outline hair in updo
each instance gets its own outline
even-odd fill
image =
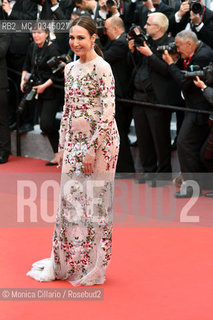
[[[71,31],[72,27],[77,25],[82,27],[88,31],[91,37],[93,34],[97,34],[97,29],[95,21],[90,17],[85,15],[86,16],[81,16],[73,21],[70,28]],[[95,46],[94,49],[97,54],[103,58],[104,58],[103,52],[101,50],[97,44],[95,42]]]

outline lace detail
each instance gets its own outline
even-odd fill
[[[105,280],[105,272],[111,258],[112,236],[112,205],[114,177],[119,147],[119,137],[114,117],[115,109],[114,80],[110,66],[101,57],[97,58],[84,65],[77,61],[67,65],[65,69],[65,104],[61,122],[59,150],[64,150],[63,160],[60,197],[53,239],[53,245],[51,258],[42,260],[34,264],[32,270],[26,274],[39,281],[51,281],[57,279],[67,280],[74,285],[88,285],[103,284]],[[88,175],[83,174],[82,161],[86,153],[95,154],[95,163],[94,174]]]

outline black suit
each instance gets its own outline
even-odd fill
[[[7,55],[7,62],[8,68],[12,69],[8,73],[14,84],[10,91],[9,102],[9,117],[10,123],[14,123],[16,120],[16,116],[17,100],[19,101],[22,95],[19,89],[20,85],[21,75],[22,68],[28,47],[32,40],[31,34],[22,32],[18,33],[14,32],[9,34],[10,38],[10,44],[9,49]],[[2,10],[1,12],[3,19],[10,20],[21,20],[19,21],[28,20],[35,20],[36,18],[37,4],[30,0],[16,0],[16,1],[9,16]],[[23,118],[25,123],[33,122],[33,114],[27,111]],[[13,90],[15,85],[17,89],[17,92]],[[18,91],[18,97],[17,96]]]
[[[8,85],[7,70],[6,61],[5,57],[8,49],[9,47],[9,42],[10,40],[8,36],[4,34],[0,33],[0,155],[4,154],[9,155],[10,153],[10,135],[8,119],[8,113],[7,92]]]
[[[203,26],[200,30],[201,31],[197,31],[195,26],[191,23],[191,30],[197,34],[198,39],[204,42],[210,46],[213,47],[213,36],[212,38],[213,30],[213,11],[212,11],[206,7],[203,7],[201,14],[202,19],[201,19],[204,25]],[[190,19],[190,14],[188,11],[182,18],[178,24],[175,20],[175,16],[173,16],[170,20],[170,30],[174,36],[179,32],[185,29],[187,25],[191,20]]]
[[[58,9],[52,10],[53,7],[51,1],[46,0],[44,4],[43,5],[39,18],[45,20],[68,20],[69,22],[74,6],[73,2],[70,0],[61,0],[57,8]],[[56,32],[56,38],[55,42],[60,53],[66,53],[69,49],[69,37],[68,32]]]
[[[122,33],[119,38],[111,42],[108,48],[104,50],[104,57],[107,62],[111,65],[113,74],[115,79],[115,90],[116,98],[128,98],[128,87],[130,76],[130,69],[127,63],[127,55],[129,51],[128,46],[126,39],[126,33]],[[117,124],[120,137],[120,148],[117,166],[117,172],[134,172],[134,166],[129,143],[128,136],[129,129],[132,117],[132,111],[131,107],[122,104],[116,101],[116,112],[115,117]]]
[[[199,174],[206,171],[200,159],[200,155],[202,147],[209,133],[208,119],[208,115],[186,112],[183,123],[178,136],[177,145],[178,153],[181,169],[185,179],[190,179],[195,180],[199,183],[201,187],[205,187],[205,182]],[[212,106],[205,98],[201,90],[197,88],[191,79],[186,79],[181,71],[175,64],[171,64],[168,69],[175,80],[176,80],[184,95],[186,107],[191,108],[207,110],[212,110]],[[213,61],[213,50],[205,44],[201,42],[191,59],[188,68],[191,65],[199,65],[201,68]]]
[[[147,8],[146,6],[141,3],[143,2],[134,2],[136,3],[131,3],[128,10],[129,14],[128,22],[135,23],[136,25],[140,25],[143,29],[145,25],[149,14],[151,13]],[[173,8],[162,2],[161,2],[154,12],[160,12],[166,15],[169,20],[173,15],[174,13],[174,8]]]
[[[152,108],[149,107],[135,106],[133,112],[138,143],[142,165],[145,173],[146,172],[168,173],[162,175],[162,178],[170,179],[172,169],[171,167],[170,134],[170,126],[171,112],[166,109]],[[177,105],[181,103],[180,91],[175,83],[169,73],[167,64],[161,59],[161,55],[156,50],[157,46],[171,42],[171,40],[166,33],[163,37],[157,40],[149,40],[148,44],[152,49],[153,54],[151,56],[147,57],[140,55],[142,58],[142,65],[137,66],[134,81],[134,91],[133,98],[137,100],[145,101],[162,104]],[[145,80],[145,74],[147,74],[147,78]]]
[[[16,0],[16,1],[9,16],[4,12],[4,19],[9,20],[35,20],[36,18],[37,5],[32,1],[30,0]],[[11,40],[10,44],[9,53],[19,55],[26,55],[27,48],[31,40],[31,34],[22,32],[20,33],[10,33]]]
[[[201,160],[205,167],[207,168],[208,172],[213,172],[213,143],[212,145],[213,139],[213,122],[212,120],[210,121],[209,119],[209,124],[211,128],[210,131],[210,133],[203,146],[201,150]],[[204,97],[208,100],[211,105],[213,106],[213,87],[209,87],[209,85],[203,92]],[[211,181],[213,184],[213,180],[211,177]],[[212,115],[211,114],[211,119],[212,119]],[[213,85],[213,83],[210,84]]]

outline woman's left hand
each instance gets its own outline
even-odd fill
[[[37,94],[40,94],[44,92],[46,88],[45,84],[40,85],[36,86],[35,86],[32,88],[37,90]]]
[[[86,154],[84,158],[83,159],[83,172],[86,174],[90,174],[94,172],[94,169],[95,157],[89,154]]]

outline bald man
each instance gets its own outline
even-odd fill
[[[112,16],[105,21],[105,26],[106,34],[110,42],[109,46],[107,48],[103,48],[104,57],[107,62],[111,65],[113,73],[115,80],[115,90],[116,98],[128,98],[128,87],[131,71],[130,67],[128,65],[127,60],[127,56],[129,51],[128,44],[126,40],[126,36],[124,24],[121,18],[116,16]],[[131,173],[135,171],[128,138],[128,134],[130,125],[132,118],[132,110],[131,106],[127,106],[120,103],[116,101],[116,114],[115,116],[120,136],[120,149],[117,166],[117,172],[126,172]]]

